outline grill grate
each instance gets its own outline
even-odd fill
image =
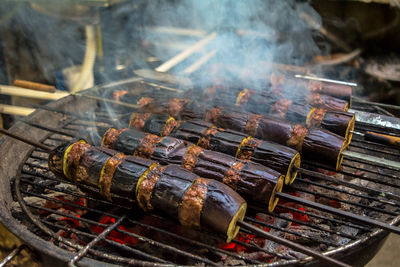
[[[129,265],[184,264],[195,264],[218,265],[224,257],[231,257],[231,263],[259,264],[272,261],[284,264],[293,263],[306,255],[292,251],[286,252],[272,243],[263,247],[254,240],[235,240],[234,242],[253,253],[237,253],[223,249],[217,244],[223,239],[205,231],[192,230],[190,234],[203,237],[198,240],[160,225],[155,225],[139,220],[144,217],[136,209],[127,213],[125,205],[120,204],[130,200],[124,199],[115,203],[109,203],[94,194],[86,194],[77,190],[73,184],[55,177],[47,168],[47,153],[39,149],[32,149],[22,164],[20,173],[15,180],[15,196],[24,213],[22,216],[28,216],[37,228],[31,231],[40,231],[41,237],[64,249],[72,251],[74,255],[69,264],[77,264],[83,256],[117,264]],[[287,188],[287,190],[337,203],[345,209],[357,214],[364,215],[383,221],[394,223],[400,218],[399,171],[345,158],[343,162],[343,170],[333,177],[323,174],[334,171],[323,167],[313,162],[307,162],[302,166],[306,168],[293,185]],[[244,220],[262,228],[266,227],[275,235],[282,236],[323,251],[342,251],[344,245],[350,246],[378,231],[363,224],[352,222],[347,219],[338,217],[328,212],[310,208],[303,210],[279,202],[277,209],[289,211],[309,218],[308,222],[278,214],[267,213],[262,207],[249,206],[249,214]],[[58,131],[51,132],[42,140],[43,144],[53,147],[63,142],[72,140],[71,133],[79,131],[85,133],[94,123],[82,116],[78,118],[71,116]],[[399,151],[388,147],[355,138],[349,150],[369,154],[392,160],[398,160]],[[79,216],[44,205],[48,203],[60,204],[71,208],[84,210],[89,216]],[[113,231],[138,241],[141,245],[122,244],[109,236]],[[53,220],[52,217],[70,219],[89,226],[85,228],[73,228]],[[100,122],[95,125],[104,129],[115,122],[104,116],[104,110],[98,109]],[[151,236],[143,235],[126,230],[125,223],[155,233]],[[61,195],[83,200],[90,204],[85,207],[56,197]],[[356,131],[363,132],[370,130],[388,133],[385,129],[356,124]],[[257,217],[261,213],[282,223],[276,224],[261,220]],[[110,224],[98,222],[98,216],[110,216],[114,222]],[[295,223],[303,227],[302,232],[280,226]],[[149,215],[149,218],[162,222],[166,225],[175,225],[164,218]],[[101,234],[92,231],[93,227],[101,227]],[[391,131],[390,134],[400,136],[400,132]],[[257,253],[264,253],[262,259],[257,258]],[[31,202],[32,198],[42,201]],[[244,236],[248,232],[241,230]],[[59,232],[66,233],[63,237]],[[119,197],[112,195],[115,200]],[[323,190],[316,192],[316,188]],[[153,238],[158,235],[162,238]]]

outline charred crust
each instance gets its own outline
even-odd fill
[[[253,136],[255,136],[258,128],[259,121],[262,117],[262,115],[258,114],[251,114],[246,124],[245,128],[245,132],[250,135]]]
[[[64,156],[65,160],[63,167],[64,169],[64,175],[70,180],[79,181],[79,177],[77,175],[77,169],[79,165],[80,160],[86,149],[87,149],[91,146],[85,142],[86,141],[81,140],[70,145],[67,149]]]
[[[310,80],[308,84],[308,88],[311,92],[316,93],[320,93],[322,90],[322,82],[318,81]]]
[[[141,140],[137,148],[134,153],[134,156],[137,156],[147,158],[151,158],[154,152],[156,147],[155,146],[162,138],[156,135],[150,134],[148,134]]]
[[[180,114],[184,105],[189,102],[189,99],[183,99],[173,98],[173,99],[169,101],[168,106],[168,112],[170,116],[174,117],[178,117]]]
[[[142,176],[139,178],[136,190],[136,198],[139,206],[145,211],[149,211],[153,210],[153,208],[151,204],[151,197],[156,183],[160,175],[161,172],[162,174],[163,167],[161,167],[156,163],[155,163],[150,166],[148,170],[144,172]]]
[[[154,101],[154,98],[148,97],[141,97],[137,102],[137,104],[141,106],[141,107],[145,107],[146,106]]]
[[[102,145],[111,149],[114,149],[115,142],[117,141],[121,133],[129,129],[129,128],[120,129],[120,130],[113,128],[109,128],[105,133],[103,136],[102,141]]]
[[[327,110],[318,108],[313,108],[307,117],[307,119],[306,123],[307,127],[316,126],[320,126],[326,114]]]
[[[110,191],[111,187],[111,183],[113,179],[114,174],[117,168],[127,156],[122,153],[118,153],[111,157],[110,157],[104,165],[101,171],[100,176],[98,183],[98,187],[100,188],[100,193],[110,201],[111,201],[111,196]]]
[[[179,123],[172,117],[170,117],[166,122],[164,126],[161,131],[161,136],[166,136],[170,135],[170,134],[175,128],[175,127],[179,125]]]
[[[274,104],[272,108],[272,112],[277,115],[281,118],[285,118],[289,108],[293,101],[283,98],[274,103]]]
[[[298,151],[301,151],[305,136],[307,135],[308,129],[305,127],[301,125],[297,124],[298,125],[294,125],[292,133],[290,138],[287,142],[287,145],[294,148]]]
[[[246,164],[244,162],[240,161],[236,161],[232,164],[231,168],[226,171],[224,176],[222,182],[232,188],[236,191],[237,189],[237,185],[241,178],[240,171],[244,168]]]
[[[184,195],[181,202],[179,209],[179,221],[183,226],[201,228],[201,214],[203,209],[203,205],[208,189],[209,179],[205,179],[198,177],[187,190]]]
[[[211,138],[217,133],[222,130],[216,127],[217,126],[213,126],[209,128],[208,128],[202,133],[202,137],[200,138],[199,139],[197,145],[206,149],[208,149],[210,145]]]
[[[182,159],[182,167],[187,170],[192,171],[195,167],[197,163],[198,160],[198,156],[202,153],[204,149],[196,145],[193,145],[189,147],[186,152]]]
[[[256,148],[260,145],[262,141],[249,136],[250,137],[243,138],[243,139],[238,148],[236,153],[235,157],[240,159],[243,160],[250,160]]]
[[[133,113],[129,123],[129,128],[134,128],[138,130],[142,130],[145,124],[147,119],[153,114],[149,113]]]
[[[220,107],[215,107],[217,108],[212,108],[206,112],[205,117],[204,119],[209,122],[216,123],[217,120],[219,116],[220,116],[222,112],[222,108]]]

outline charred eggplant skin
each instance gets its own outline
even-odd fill
[[[228,191],[234,191],[228,187],[228,189],[221,184],[214,180],[211,180],[210,182],[205,200],[203,204],[203,209],[201,215],[201,224],[210,226],[210,229],[216,232],[223,232],[230,228],[229,224],[230,225],[235,218],[235,215],[239,209],[240,210],[243,205],[246,205],[239,195],[236,195]],[[232,205],[227,206],[229,202]],[[229,238],[230,234],[227,234],[228,238]],[[235,232],[237,233],[238,228]]]
[[[183,169],[175,165],[168,165],[160,175],[158,179],[152,194],[151,199],[151,203],[154,208],[155,206],[155,212],[160,214],[164,214],[174,218],[178,218],[180,204],[185,193],[196,179],[198,176]]]
[[[321,163],[322,165],[330,167],[339,170],[342,159],[341,153],[346,147],[346,143],[344,138],[338,135],[332,133],[323,129],[313,127],[309,129],[309,130],[304,140],[302,150],[303,154],[308,160]]]

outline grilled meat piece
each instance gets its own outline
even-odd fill
[[[217,181],[202,178],[176,165],[161,166],[156,162],[146,159],[124,155],[108,148],[90,146],[80,139],[80,141],[61,145],[49,153],[49,167],[52,172],[61,177],[74,182],[78,185],[83,184],[93,187],[100,187],[102,193],[108,200],[112,200],[108,192],[135,199],[143,211],[165,215],[179,222],[184,226],[197,228],[204,227],[219,233],[226,234],[227,243],[234,238],[239,230],[236,222],[243,219],[247,205],[243,198],[227,186]]]

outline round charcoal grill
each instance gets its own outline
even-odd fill
[[[1,183],[0,214],[2,223],[11,231],[40,254],[43,264],[53,265],[57,263],[85,266],[96,266],[109,264],[149,266],[175,264],[195,264],[216,265],[221,263],[241,265],[286,266],[302,263],[308,265],[324,265],[304,255],[267,241],[260,243],[242,231],[240,236],[249,237],[234,242],[231,246],[242,249],[240,253],[222,245],[222,238],[206,231],[188,231],[163,218],[143,214],[135,209],[127,209],[128,200],[113,196],[115,203],[109,203],[99,196],[96,190],[88,188],[77,189],[75,185],[59,179],[47,170],[47,152],[4,136],[0,140],[0,152],[2,156],[0,167]],[[276,208],[285,209],[285,213],[268,214],[263,208],[250,206],[245,220],[261,227],[267,228],[275,235],[288,238],[351,264],[363,265],[371,259],[379,249],[388,233],[384,231],[319,210],[307,208],[300,210],[283,202]],[[318,176],[312,171],[309,176],[302,174],[288,190],[293,190],[303,196],[311,196],[318,201],[333,204],[349,211],[395,225],[400,221],[400,189],[400,170],[359,161],[344,159],[343,170],[335,176],[342,177],[338,183],[328,183],[324,178],[331,170],[323,169],[315,162],[305,162],[303,167],[315,171],[317,167],[323,174]],[[30,125],[21,122],[12,127],[12,132],[32,138],[52,147],[72,139],[72,135],[81,131],[83,136],[92,128],[103,129],[119,122],[108,117],[104,103],[82,96],[69,96],[38,110],[27,118]],[[355,138],[349,150],[361,153],[371,154],[391,160],[398,160],[400,154],[398,150]],[[152,85],[142,81],[124,81],[88,90],[86,93],[93,95],[97,92],[109,92],[115,90],[143,90]],[[356,124],[356,130],[362,132],[369,130],[400,136],[400,132],[361,124]],[[304,221],[284,215],[291,211],[309,219]],[[46,126],[46,130],[31,126],[35,124]],[[374,190],[359,190],[360,186]],[[377,192],[393,192],[390,194],[377,194]],[[93,141],[99,136],[91,135]],[[79,111],[80,117],[75,116]]]

